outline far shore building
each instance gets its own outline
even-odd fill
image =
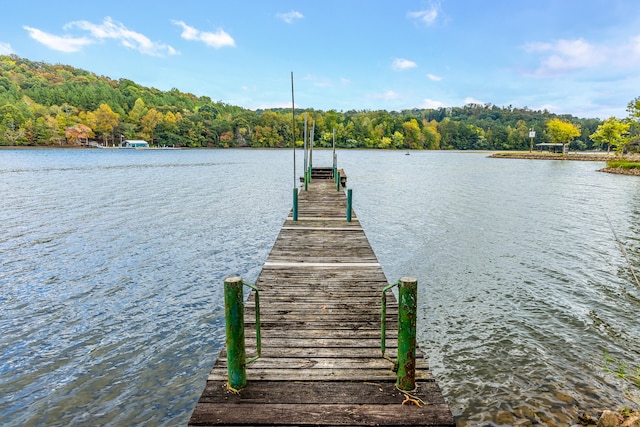
[[[538,151],[547,151],[551,152],[552,151],[555,153],[560,152],[560,154],[563,150],[563,144],[559,143],[537,143],[536,146]]]
[[[130,140],[126,139],[128,140],[123,140],[120,145],[121,148],[148,148],[149,146],[148,142],[147,142],[143,140]]]

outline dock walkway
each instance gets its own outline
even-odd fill
[[[192,414],[189,426],[306,426],[310,425],[391,426],[456,426],[451,413],[419,348],[416,366],[416,389],[409,397],[395,387],[396,376],[391,362],[381,357],[380,342],[381,292],[388,282],[354,212],[350,223],[345,220],[347,200],[343,191],[338,191],[333,180],[312,180],[308,190],[299,192],[298,220],[287,218],[255,284],[260,290],[262,357],[247,366],[247,387],[237,394],[227,390],[226,350],[222,351],[207,379],[206,387]],[[389,292],[387,312],[387,354],[395,358],[397,342],[397,302]],[[253,291],[245,305],[247,358],[255,354],[254,296]]]

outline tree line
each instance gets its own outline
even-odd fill
[[[501,150],[524,150],[530,147],[530,131],[536,131],[535,142],[557,142],[554,131],[547,125],[553,120],[571,124],[575,129],[566,143],[579,150],[610,147],[613,140],[593,135],[606,121],[532,110],[528,108],[500,107],[490,104],[469,104],[461,107],[396,111],[370,110],[329,111],[296,109],[294,118],[290,109],[251,110],[174,89],[167,91],[142,86],[128,79],[115,80],[70,66],[33,61],[13,55],[0,56],[0,145],[56,145],[83,144],[94,141],[104,144],[117,144],[122,139],[143,139],[154,145],[170,145],[182,147],[291,147],[295,121],[295,144],[302,145],[305,113],[314,130],[314,145],[329,148],[335,139],[336,146],[342,148],[415,149]],[[629,103],[629,108],[635,105],[635,114],[630,110],[629,126],[624,138],[638,134],[637,124],[640,98]]]

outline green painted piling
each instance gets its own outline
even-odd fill
[[[399,389],[407,391],[415,389],[416,327],[417,295],[417,279],[410,277],[402,277],[399,282],[398,301],[399,299],[398,324],[398,358],[397,385]]]
[[[244,388],[246,384],[246,360],[244,328],[243,282],[241,277],[235,276],[224,278],[225,317],[226,321],[227,374],[228,372],[228,387],[238,390]]]
[[[352,189],[348,189],[347,192],[347,197],[346,216],[346,220],[347,222],[351,222],[352,218]]]
[[[298,220],[298,192],[297,188],[293,188],[293,209],[292,207],[293,214],[293,220],[296,221]]]
[[[381,346],[382,356],[386,359],[394,363],[394,369],[397,373],[396,387],[407,392],[415,389],[416,345],[416,322],[417,300],[417,279],[409,277],[402,277],[398,282],[387,286],[382,291],[381,334]],[[399,301],[398,314],[398,356],[396,361],[385,354],[386,350],[386,292],[398,285],[398,297]]]
[[[237,276],[231,276],[224,279],[225,320],[226,328],[227,365],[228,385],[229,390],[239,390],[245,387],[247,382],[246,373],[246,365],[258,359],[261,355],[260,309],[259,298],[259,293],[257,287],[243,281],[241,277]],[[244,303],[243,286],[246,285],[255,291],[254,297],[256,316],[256,341],[257,355],[249,359],[246,358],[245,338],[244,327]]]
[[[340,176],[340,172],[338,171],[336,175],[337,176],[336,183],[337,191],[340,191],[340,184],[341,180]]]

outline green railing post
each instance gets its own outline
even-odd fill
[[[304,190],[307,191],[308,191],[308,186],[310,179],[309,180],[309,175],[308,171],[305,171],[304,176]]]
[[[226,326],[227,365],[228,383],[228,388],[232,390],[240,390],[246,386],[246,365],[260,357],[261,353],[260,312],[258,288],[245,282],[238,276],[231,276],[224,279],[225,318]],[[247,360],[246,355],[244,327],[244,304],[243,287],[245,284],[255,291],[256,328],[257,356],[251,358]]]
[[[348,189],[347,192],[347,197],[346,216],[346,220],[347,222],[351,222],[352,218],[352,189]]]
[[[415,389],[416,325],[417,297],[417,279],[409,277],[403,277],[395,284],[391,284],[385,287],[382,292],[381,337],[381,346],[382,356],[386,359],[394,363],[394,370],[397,370],[397,378],[396,385],[400,390],[409,391]],[[399,300],[398,321],[398,357],[396,361],[385,355],[386,347],[386,292],[396,286],[399,288],[398,295]]]
[[[293,216],[293,221],[297,221],[298,219],[298,192],[297,188],[293,188],[293,206],[292,210]]]
[[[337,174],[337,178],[336,183],[337,191],[340,191],[340,186],[341,180],[340,173],[338,170]]]
[[[226,329],[227,364],[228,380],[228,387],[238,390],[244,388],[246,384],[246,370],[245,365],[246,359],[244,335],[244,318],[243,285],[242,278],[237,276],[225,278],[224,283]]]
[[[415,389],[416,325],[417,297],[417,279],[410,277],[402,277],[399,282],[399,286],[398,297],[399,301],[398,322],[398,361],[397,384],[398,388],[406,391]]]
[[[382,301],[381,308],[382,306],[381,315],[381,348],[382,356],[386,359],[394,363],[395,366],[395,361],[387,356],[385,355],[386,349],[386,292],[393,288],[393,287],[397,286],[397,282],[396,284],[390,284],[384,288],[383,287],[382,294]]]

